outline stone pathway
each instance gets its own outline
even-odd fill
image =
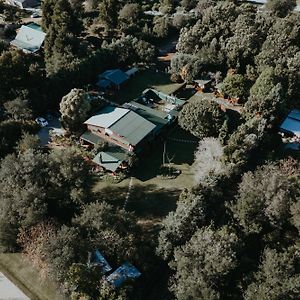
[[[124,204],[123,209],[126,210],[126,207],[128,203],[128,201],[130,197],[131,193],[133,189],[133,179],[135,178],[131,177],[130,180],[128,187],[128,191],[126,196]]]

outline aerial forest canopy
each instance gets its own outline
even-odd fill
[[[266,9],[259,9],[251,4],[234,1],[194,1],[192,6],[198,16],[194,23],[181,29],[176,53],[171,62],[171,72],[173,76],[191,82],[203,73],[220,71],[225,76],[220,88],[228,96],[239,98],[244,105],[239,121],[235,124],[216,107],[209,105],[210,98],[188,103],[179,114],[179,125],[201,139],[198,150],[195,154],[195,186],[181,194],[176,210],[166,217],[159,235],[157,254],[167,261],[173,272],[170,281],[170,290],[175,299],[298,299],[300,295],[300,276],[298,255],[300,238],[297,223],[300,199],[299,162],[275,151],[279,142],[278,135],[278,125],[291,108],[299,108],[300,92],[299,88],[300,76],[299,68],[300,48],[300,14],[294,11],[296,1],[269,1]],[[183,1],[188,6],[191,1]]]
[[[300,299],[300,174],[299,151],[286,151],[277,130],[289,111],[300,108],[300,12],[295,9],[297,0],[270,0],[262,7],[246,1],[230,0],[157,0],[153,1],[131,0],[43,0],[41,26],[46,35],[42,51],[31,55],[12,48],[4,41],[0,45],[0,251],[22,253],[40,272],[42,277],[55,281],[66,296],[86,300],[206,300],[229,299],[262,300]],[[182,152],[177,158],[185,173],[185,166],[194,181],[185,182],[189,187],[176,187],[177,181],[155,174],[150,185],[142,175],[136,187],[131,186],[137,168],[119,185],[105,182],[108,176],[98,177],[91,163],[91,155],[101,153],[108,147],[108,142],[96,143],[92,151],[79,143],[85,127],[84,122],[107,104],[116,101],[119,109],[124,104],[122,90],[102,92],[95,104],[91,99],[91,94],[97,94],[95,80],[105,71],[117,68],[123,71],[137,69],[150,71],[152,76],[166,76],[170,83],[191,86],[194,93],[173,119],[162,119],[167,128],[188,135],[190,139],[172,138],[171,130],[158,137],[156,143],[146,155],[130,156],[132,161],[149,160],[154,165],[162,159],[148,159],[148,153],[176,142]],[[98,248],[115,269],[128,260],[142,272],[140,281],[130,282],[118,289],[108,284],[103,270],[90,264],[91,253]],[[34,121],[34,117],[58,111],[67,147],[42,148],[35,134],[41,129]],[[195,99],[197,79],[208,77],[223,100],[238,99],[240,109],[228,109],[204,92],[202,99]],[[0,27],[1,40],[10,39],[20,14],[0,1],[0,10],[13,26]],[[161,53],[175,51],[167,65],[157,60]],[[191,163],[183,162],[190,144],[194,145]],[[126,208],[127,201],[135,187],[135,198]],[[167,169],[172,171],[172,158],[168,157],[169,163]],[[177,43],[165,51],[165,44],[173,43]],[[175,200],[169,205],[168,198]],[[168,195],[160,198],[166,190]]]

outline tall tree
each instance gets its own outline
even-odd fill
[[[297,4],[296,1],[297,0],[268,0],[267,4],[267,8],[271,10],[276,16],[280,17],[284,17],[295,8]]]
[[[271,125],[275,121],[279,119],[285,111],[285,99],[283,95],[282,89],[282,85],[278,81],[273,68],[266,68],[260,75],[250,90],[250,95],[248,101],[246,102],[244,114],[247,119],[250,119],[258,115],[268,120],[268,125]]]
[[[243,101],[247,98],[249,89],[248,84],[249,86],[249,83],[245,77],[243,75],[239,74],[228,74],[223,81],[221,89],[222,89],[222,93],[224,93],[228,95],[233,98],[238,98],[242,100]]]
[[[16,99],[11,101],[6,102],[4,105],[6,112],[15,120],[24,120],[32,118],[32,111],[29,107],[29,105],[28,100],[23,100],[19,98]]]
[[[107,30],[116,28],[118,19],[118,8],[119,4],[117,0],[102,0],[99,5],[99,16],[100,20],[105,26]]]
[[[271,164],[259,168],[254,172],[249,172],[244,174],[242,181],[240,185],[236,204],[233,206],[233,210],[236,217],[246,234],[266,232],[276,229],[281,229],[287,225],[290,218],[291,218],[290,207],[300,195],[300,185],[294,179],[294,175],[290,176],[284,171],[280,165]]]
[[[200,141],[197,151],[195,153],[195,160],[193,166],[195,182],[199,184],[200,183],[204,185],[206,184],[209,185],[213,184],[216,179],[216,176],[220,175],[225,174],[226,168],[224,164],[222,163],[221,159],[223,155],[223,149],[221,144],[219,140],[215,138],[205,138]]]
[[[88,97],[85,91],[80,89],[72,89],[67,95],[62,98],[60,105],[61,118],[62,124],[64,128],[70,131],[78,130],[81,127],[83,122],[87,119],[89,111],[90,111],[91,107]]]
[[[266,248],[263,255],[261,264],[258,271],[256,272],[254,282],[250,284],[245,292],[244,299],[248,300],[271,299],[269,300],[284,299],[298,299],[300,296],[300,275],[298,267],[299,255],[299,251],[293,247],[283,251],[279,251],[275,249]]]
[[[80,43],[79,42],[78,37],[82,29],[82,25],[78,16],[74,9],[73,10],[68,0],[60,0],[53,2],[51,0],[47,0],[43,8],[48,10],[48,16],[44,23],[44,27],[47,33],[45,41],[45,58],[47,74],[49,75],[53,75],[63,70],[72,70],[72,66],[77,63]]]
[[[226,292],[226,286],[231,282],[230,277],[230,272],[236,268],[237,264],[237,256],[239,245],[239,241],[236,234],[230,228],[224,227],[216,230],[211,227],[204,227],[197,230],[188,243],[181,247],[175,249],[175,258],[172,264],[175,274],[175,282],[172,288],[177,299],[181,300],[188,299],[220,299]]]
[[[225,120],[225,114],[217,103],[208,98],[197,101],[191,102],[184,106],[179,115],[178,121],[180,126],[184,129],[188,130],[195,136],[199,138],[210,137],[217,137],[222,126]]]
[[[74,224],[80,225],[83,230],[85,230],[90,241],[94,248],[99,248],[107,258],[116,263],[121,263],[128,258],[131,261],[137,259],[137,242],[136,235],[139,231],[139,227],[137,226],[135,218],[132,214],[119,209],[115,209],[110,205],[106,204],[105,202],[101,203],[96,202],[84,206],[82,213],[74,220]]]
[[[125,4],[125,5],[119,12],[119,19],[121,28],[127,30],[131,27],[137,28],[138,25],[142,16],[142,11],[141,6],[137,3],[128,3],[130,4]]]
[[[0,245],[1,251],[10,251],[16,249],[16,239],[18,232],[21,228],[26,230],[47,218],[53,218],[60,222],[69,222],[76,212],[77,214],[81,206],[89,197],[89,174],[87,165],[80,155],[76,153],[73,149],[65,150],[55,150],[50,154],[42,153],[33,149],[29,149],[16,155],[8,155],[2,162],[0,170],[0,221],[1,225],[0,236]],[[10,223],[11,229],[6,231]]]
[[[48,178],[47,156],[41,153],[37,153],[32,150],[28,150],[23,154],[18,156],[12,155],[7,156],[2,162],[0,170],[0,221],[1,226],[0,235],[0,241],[1,251],[10,251],[15,250],[16,244],[16,240],[19,227],[27,228],[43,220],[47,212],[46,195],[47,178]],[[10,225],[10,230],[5,232]]]
[[[240,125],[234,133],[229,137],[227,144],[224,148],[224,157],[226,161],[232,164],[234,168],[238,168],[244,166],[253,155],[253,151],[261,144],[263,139],[266,135],[266,120],[259,118],[254,118]]]

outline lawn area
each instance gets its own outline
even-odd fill
[[[162,72],[156,72],[152,70],[142,70],[129,80],[120,90],[118,94],[112,97],[112,101],[122,104],[126,102],[132,101],[140,96],[144,90],[152,86],[159,85],[164,85],[164,84],[168,85],[173,83],[170,80],[169,75]]]
[[[28,262],[23,258],[21,254],[17,253],[8,253],[4,254],[0,254],[0,271],[10,280],[17,286],[32,300],[67,300],[68,298],[63,297],[58,293],[58,289],[56,285],[48,279],[42,280],[40,275],[38,271]],[[1,300],[1,294],[0,297]]]
[[[185,140],[190,140],[197,141],[197,139],[177,126],[176,126],[168,132],[166,143],[166,152],[169,157],[173,157],[172,166],[181,171],[181,174],[175,179],[163,179],[157,175],[162,162],[162,157],[164,146],[163,141],[158,141],[141,157],[137,168],[132,172],[133,182],[133,187],[128,204],[127,209],[134,212],[141,220],[151,220],[155,222],[160,220],[176,207],[176,202],[181,191],[185,188],[189,188],[194,185],[193,174],[191,167],[198,143],[190,143],[174,140],[172,139]],[[117,184],[113,184],[102,181],[97,181],[94,188],[94,191],[99,199],[104,200],[112,204],[122,207],[125,201],[130,180],[129,178]]]

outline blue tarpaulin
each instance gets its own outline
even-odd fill
[[[101,267],[104,274],[112,270],[111,266],[109,264],[104,257],[100,252],[101,251],[97,250],[92,253],[91,262],[91,264],[100,266]]]
[[[126,280],[131,279],[135,279],[141,276],[141,274],[138,269],[128,262],[126,262],[115,271],[110,275],[107,277],[107,281],[112,284],[115,288],[119,288]]]

